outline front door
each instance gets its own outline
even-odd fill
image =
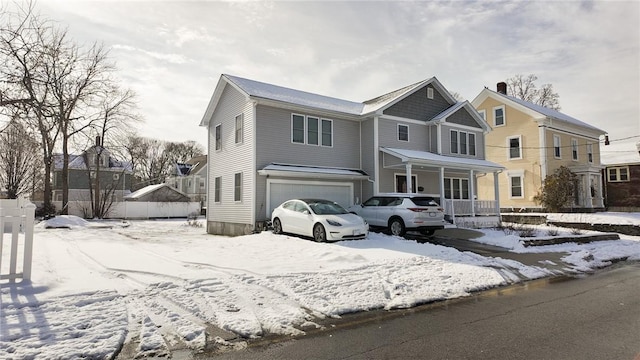
[[[395,175],[396,191],[398,193],[406,193],[407,191],[407,184],[406,175]],[[412,192],[415,193],[417,192],[416,183],[416,176],[412,174],[411,178]]]

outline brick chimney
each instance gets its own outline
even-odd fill
[[[504,82],[500,82],[498,83],[497,84],[497,92],[506,95],[507,93],[507,84]]]

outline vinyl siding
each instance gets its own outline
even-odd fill
[[[384,110],[384,115],[389,115],[425,121],[434,117],[446,109],[451,106],[439,92],[434,87],[434,99],[427,99],[427,88],[433,86],[427,85],[408,96],[404,99]]]
[[[362,147],[361,151],[362,155],[361,165],[363,170],[369,175],[370,179],[374,180],[375,176],[375,164],[374,133],[374,119],[367,119],[361,123],[361,131]],[[362,192],[360,195],[362,201],[366,200],[374,194],[373,184],[367,181],[363,181],[361,186]]]
[[[469,113],[466,109],[462,108],[447,118],[447,122],[477,128],[480,130],[483,129]]]
[[[485,136],[482,130],[474,131],[466,129],[461,129],[454,126],[444,124],[441,126],[442,134],[442,155],[475,159],[485,159]],[[476,148],[476,156],[451,153],[451,141],[450,130],[463,131],[461,132],[471,133],[475,134]]]
[[[310,113],[306,113],[258,105],[256,111],[256,131],[259,137],[256,144],[257,170],[273,162],[290,164],[324,166],[356,169],[360,169],[360,161],[359,122],[350,120],[331,118]],[[291,117],[293,113],[303,115],[317,116],[322,119],[332,120],[333,127],[332,131],[333,135],[332,147],[291,143]]]
[[[399,148],[422,151],[428,151],[429,148],[428,143],[428,127],[424,125],[380,118],[378,123],[379,129],[378,135],[379,137],[379,146],[384,147]],[[398,141],[398,124],[408,125],[409,129],[409,141]]]
[[[210,121],[209,136],[209,178],[212,183],[216,177],[221,177],[221,203],[214,203],[214,186],[209,187],[208,199],[209,203],[207,217],[208,221],[248,224],[252,224],[254,190],[253,185],[255,174],[253,166],[253,105],[246,100],[245,96],[230,86],[226,86],[222,94],[217,108]],[[243,143],[235,144],[235,117],[244,113],[244,126]],[[236,173],[242,173],[242,198],[240,202],[234,201],[234,182]],[[215,127],[220,124],[222,128],[222,150],[215,151]]]

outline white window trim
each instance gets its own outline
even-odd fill
[[[291,114],[290,129],[290,140],[292,144],[305,145],[307,144],[307,123],[306,116],[301,114],[293,113]],[[302,117],[303,121],[303,141],[301,142],[295,142],[294,139],[294,116],[298,116]]]
[[[332,148],[333,148],[334,144],[334,127],[333,120],[331,119],[322,118],[320,119],[319,134],[319,146],[323,147]],[[327,146],[322,144],[323,137],[322,126],[323,121],[327,121],[330,122],[331,126],[331,145]]]
[[[460,140],[459,142],[460,135],[460,131],[452,129],[450,129],[450,136],[449,141],[450,145],[449,146],[449,150],[451,154],[460,154],[459,147],[460,149]],[[456,148],[454,153],[452,150],[452,133],[456,132]]]
[[[509,186],[508,190],[510,199],[523,199],[525,198],[524,193],[525,195],[525,187],[524,178],[525,172],[522,168],[522,170],[510,170],[506,171],[506,173],[508,180]],[[513,178],[516,177],[520,178],[521,186],[521,196],[512,196],[512,178]]]
[[[314,116],[305,116],[305,144],[312,146],[321,146],[322,138],[322,120],[320,117]],[[317,144],[311,144],[309,141],[309,121],[310,117],[312,119],[316,119],[318,128],[317,129]]]
[[[589,143],[587,143],[586,146],[587,156],[587,160],[589,163],[593,163],[594,161],[593,144]]]
[[[449,180],[450,184],[450,188],[448,189],[452,197],[448,200],[469,200],[471,196],[471,189],[470,185],[469,180],[468,178],[458,177],[445,177],[444,180]],[[460,198],[456,198],[452,195],[454,195],[454,180],[458,180],[460,196]],[[465,188],[461,185],[466,182],[467,186],[466,189],[468,197],[469,198],[464,198],[463,193],[464,193],[463,189]],[[445,195],[447,190],[445,186]]]
[[[234,173],[234,187],[233,198],[235,203],[241,203],[243,198],[243,173],[241,172],[239,173]],[[236,200],[236,196],[235,198],[236,193],[236,189],[238,186],[238,184],[236,182],[236,175],[237,175],[240,174],[239,193],[239,200]]]
[[[410,140],[409,129],[409,125],[403,124],[397,124],[397,140],[400,141],[405,142],[409,142]],[[407,136],[407,140],[404,140],[400,139],[400,127],[405,127],[406,129]]]
[[[434,99],[434,89],[431,87],[427,87],[427,98],[430,99]]]
[[[507,145],[507,160],[519,160],[523,159],[523,156],[522,135],[519,135],[515,136],[511,136],[507,137],[506,141]],[[516,137],[519,141],[519,157],[511,157],[511,149],[510,140],[512,139],[516,139]]]
[[[579,144],[578,139],[572,138],[571,139],[571,156],[573,161],[579,161]],[[574,149],[575,151],[575,158],[574,155]]]
[[[478,154],[477,147],[477,140],[478,136],[474,133],[467,133],[467,146],[468,148],[467,155],[474,157],[477,157],[477,152]],[[474,141],[473,148],[474,152],[472,155],[470,151],[471,147],[469,139],[470,139],[470,135],[473,135],[474,139]]]
[[[506,114],[505,105],[501,105],[499,106],[493,107],[492,114],[493,112],[493,123],[494,127],[497,127],[506,126]],[[499,125],[497,124],[496,123],[496,110],[499,110],[497,109],[502,109],[503,117],[503,123]]]
[[[220,176],[216,177],[214,177],[214,192],[213,196],[214,202],[214,204],[219,204],[221,203],[222,191],[222,177]],[[216,198],[216,187],[215,185],[216,179],[220,179],[219,182],[219,193],[217,199]]]
[[[244,115],[242,112],[241,114],[235,116],[235,124],[234,139],[236,144],[242,144],[244,141]],[[240,130],[241,130],[240,135],[240,139],[238,139],[238,118],[240,118],[241,127]]]
[[[222,132],[221,127],[222,123],[218,124],[214,127],[214,148],[216,152],[222,151]],[[217,136],[218,132],[220,135],[220,139],[218,140]]]
[[[482,117],[484,121],[487,121],[486,116],[486,110],[482,109],[484,110],[477,110],[478,114]]]
[[[616,167],[611,167],[607,168],[607,179],[606,177],[607,182],[615,183],[622,182],[627,182],[631,181],[631,179],[628,166],[620,166]],[[626,169],[627,176],[627,180],[621,180],[620,177],[620,170],[622,169]],[[610,179],[610,175],[612,171],[614,171],[616,175],[616,180],[612,180]]]
[[[555,159],[560,159],[562,158],[562,154],[561,137],[558,135],[553,134],[553,154]],[[559,154],[557,157],[555,150],[557,147],[559,150]],[[557,140],[557,146],[556,143],[556,138]]]

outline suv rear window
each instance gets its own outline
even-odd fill
[[[415,205],[420,206],[439,206],[439,205],[435,200],[434,198],[430,197],[413,197],[411,199]]]

